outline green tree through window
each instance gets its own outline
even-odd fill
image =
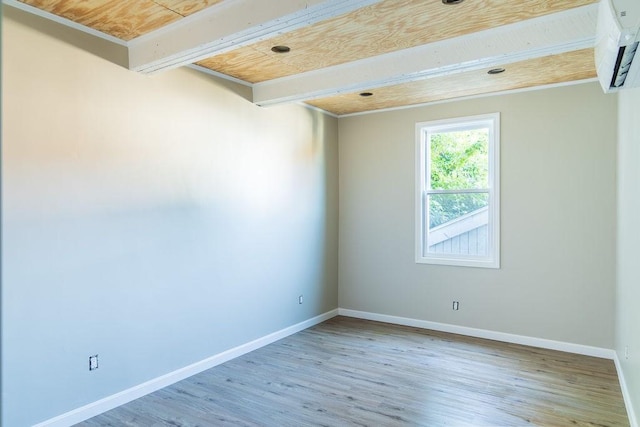
[[[482,128],[469,130],[433,133],[429,136],[430,174],[430,189],[435,190],[457,190],[480,189],[488,188],[488,158],[489,152],[488,129]],[[429,228],[435,227],[487,206],[488,198],[486,193],[458,193],[456,194],[434,194],[430,196],[429,211]]]

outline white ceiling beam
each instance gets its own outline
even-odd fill
[[[586,48],[594,47],[598,5],[594,4],[562,12],[433,43],[339,65],[255,84],[253,88],[253,103],[264,106],[288,102],[303,101],[354,92],[490,67]]]
[[[182,66],[234,49],[260,41],[353,11],[359,8],[376,3],[382,0],[279,0],[275,1],[255,0],[226,0],[129,42],[129,68],[146,74]]]

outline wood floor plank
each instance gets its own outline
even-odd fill
[[[630,426],[614,364],[609,360],[427,330],[343,317],[337,317],[81,423],[80,427],[137,426],[518,426]]]

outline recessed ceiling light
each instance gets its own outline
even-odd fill
[[[362,97],[369,97],[373,95],[373,93],[369,92],[363,92],[359,94]]]
[[[462,3],[465,0],[442,0],[442,3],[448,5],[453,5]]]
[[[491,75],[499,74],[504,72],[506,70],[503,68],[496,68],[489,70],[487,73]]]
[[[291,51],[290,47],[283,45],[276,45],[271,48],[272,51],[276,53],[287,53]]]

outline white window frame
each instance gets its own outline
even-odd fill
[[[416,263],[472,267],[500,268],[500,113],[496,113],[416,123],[416,173],[415,256]],[[428,189],[428,167],[430,163],[428,144],[429,140],[428,134],[489,125],[489,161],[488,186],[487,191],[489,199],[488,208],[488,256],[484,256],[460,254],[446,254],[430,253],[426,250],[428,246],[426,229],[428,222],[427,193],[434,191]]]

